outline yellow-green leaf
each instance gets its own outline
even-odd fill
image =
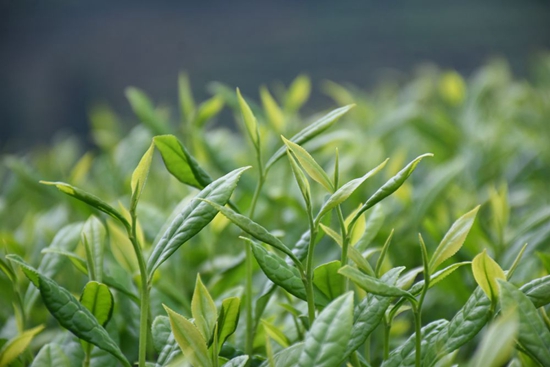
[[[131,201],[131,209],[135,209],[140,196],[147,179],[154,151],[154,143],[152,143],[142,157],[139,163],[134,171],[132,175],[131,182],[131,190],[132,194]]]
[[[210,340],[213,331],[216,323],[217,315],[217,309],[213,300],[210,294],[204,285],[199,274],[197,274],[196,283],[191,305],[192,314],[197,327],[203,336],[205,340]]]
[[[286,97],[285,104],[285,109],[291,113],[299,110],[302,105],[306,102],[309,97],[311,90],[311,82],[309,78],[305,75],[298,75],[294,80],[289,87]]]
[[[243,120],[248,134],[254,146],[258,149],[259,145],[259,133],[256,119],[252,111],[247,103],[242,96],[240,92],[239,88],[237,88],[237,95],[242,115]]]
[[[105,326],[111,318],[114,306],[114,299],[107,285],[95,281],[91,281],[86,284],[80,299],[81,304],[91,312],[102,326]]]
[[[269,122],[270,122],[277,132],[281,133],[284,132],[285,126],[285,122],[284,115],[282,111],[279,106],[270,93],[268,89],[264,85],[260,89],[260,95],[263,107],[267,116]]]
[[[486,250],[475,257],[472,262],[472,269],[474,277],[477,283],[489,298],[493,300],[497,300],[499,293],[499,288],[497,280],[498,279],[506,280],[506,275],[500,266],[488,255]]]
[[[19,335],[11,339],[4,345],[0,351],[0,367],[4,367],[7,366],[21,354],[28,347],[34,336],[43,330],[45,326],[41,325],[32,329],[25,331]]]

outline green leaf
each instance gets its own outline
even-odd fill
[[[532,302],[521,291],[511,284],[502,280],[497,280],[500,286],[501,298],[501,306],[504,313],[513,312],[516,307],[519,318],[519,330],[517,340],[521,347],[528,353],[530,357],[535,359],[542,365],[547,367],[550,363],[550,332]]]
[[[290,165],[292,171],[296,181],[304,199],[307,208],[311,208],[311,195],[309,182],[303,172],[298,165],[295,159],[291,154],[287,154]]]
[[[212,179],[200,166],[187,150],[183,144],[173,135],[161,135],[153,138],[153,142],[159,151],[167,169],[174,177],[184,184],[201,189],[212,183]]]
[[[166,122],[159,117],[151,101],[143,91],[133,87],[129,87],[124,91],[134,113],[144,125],[148,127],[154,134],[166,134],[169,130]]]
[[[96,196],[78,188],[63,182],[58,182],[40,181],[42,184],[55,186],[59,190],[64,193],[77,199],[111,216],[122,224],[127,228],[131,227],[130,226],[126,219],[116,210],[111,206]]]
[[[244,231],[258,240],[263,242],[281,251],[293,259],[294,255],[290,249],[276,237],[269,232],[263,227],[245,216],[235,212],[231,209],[205,199],[203,201],[209,205],[211,205],[216,212],[218,211],[230,220]]]
[[[287,147],[292,152],[299,162],[302,167],[305,171],[311,178],[319,183],[324,186],[326,190],[332,193],[334,190],[333,184],[327,174],[323,169],[305,149],[298,145],[288,140],[284,136],[280,136]]]
[[[541,278],[538,278],[531,281],[522,286],[520,289],[531,301],[535,306],[537,308],[544,306],[550,303],[550,274]]]
[[[304,346],[304,342],[300,342],[293,345],[288,348],[286,348],[275,354],[274,353],[273,360],[274,364],[278,367],[293,367],[297,366],[299,360],[303,350]],[[268,366],[267,360],[260,367],[264,367]]]
[[[268,89],[264,85],[260,89],[260,95],[263,107],[266,113],[268,120],[278,133],[282,133],[285,129],[285,118],[283,113],[279,106],[270,93]]]
[[[235,91],[237,92],[237,96],[240,108],[247,133],[253,144],[258,151],[259,148],[259,133],[256,119],[249,106],[244,99],[241,94],[239,88]]]
[[[166,316],[160,315],[155,317],[153,321],[151,329],[152,333],[153,344],[157,352],[161,352],[165,345],[167,344],[170,337],[171,331],[169,318]]]
[[[473,358],[471,367],[499,367],[504,365],[508,360],[515,344],[515,340],[519,327],[518,316],[514,309],[498,318],[495,322],[492,323],[486,332]]]
[[[432,273],[436,270],[439,265],[452,256],[461,248],[474,222],[477,213],[479,209],[477,205],[474,209],[465,214],[455,221],[436,249],[431,259],[429,268]]]
[[[248,362],[249,357],[246,355],[241,355],[243,356],[238,356],[234,358],[233,358],[223,365],[222,367],[245,367],[247,362]]]
[[[10,256],[9,259],[21,265],[26,275],[39,288],[42,299],[46,307],[62,326],[70,331],[81,339],[96,346],[101,349],[110,353],[118,359],[125,366],[130,367],[130,364],[117,345],[90,311],[83,305],[67,290],[61,287],[54,281],[40,274],[34,269],[15,256]]]
[[[304,340],[304,348],[299,359],[298,366],[303,367],[308,367],[312,366],[321,367],[334,367],[339,366],[344,355],[351,333],[353,318],[353,292],[348,292],[331,302],[320,314],[313,323]]]
[[[403,297],[412,298],[411,294],[397,287],[389,285],[374,277],[367,275],[356,269],[348,265],[346,265],[339,270],[339,273],[349,278],[360,287],[366,291],[375,294],[388,297]]]
[[[364,204],[355,215],[351,222],[351,225],[358,219],[360,215],[393,193],[402,186],[402,185],[412,173],[415,169],[419,162],[424,158],[434,156],[430,153],[426,153],[416,158],[412,161],[394,176],[389,180],[372,195]]]
[[[295,267],[289,265],[280,257],[275,254],[269,252],[260,245],[247,238],[240,237],[250,244],[254,255],[260,267],[267,277],[276,284],[284,289],[291,294],[303,300],[307,300],[306,291],[300,273]],[[316,304],[323,306],[328,303],[326,297],[324,297],[322,293],[318,292],[315,295],[315,300]]]
[[[104,284],[95,281],[91,281],[86,284],[80,299],[80,303],[90,311],[101,325],[105,326],[111,318],[114,306],[114,299],[108,287]]]
[[[197,274],[196,282],[191,304],[192,315],[196,326],[203,336],[206,341],[210,340],[216,323],[218,311],[214,302],[210,294],[202,282],[200,274]]]
[[[240,311],[240,299],[237,297],[229,297],[231,298],[224,299],[222,303],[217,321],[218,323],[218,338],[219,348],[221,348],[228,337],[234,333],[237,327],[239,319]]]
[[[349,105],[334,110],[315,122],[309,125],[295,135],[289,140],[296,144],[301,145],[319,135],[330,127],[343,115],[356,105]],[[280,149],[276,151],[266,164],[266,171],[286,153],[286,147],[284,144]]]
[[[180,73],[178,77],[178,88],[179,104],[182,117],[188,122],[190,122],[195,112],[195,103],[190,85],[189,79],[187,73]]]
[[[172,222],[162,237],[156,245],[148,260],[147,267],[150,280],[155,270],[167,259],[183,244],[199,232],[215,217],[218,211],[207,204],[198,200],[192,200]],[[218,179],[203,189],[196,197],[199,199],[209,199],[214,203],[221,205],[225,205],[228,201],[241,175],[248,167],[237,169]]]
[[[190,362],[194,366],[208,367],[212,366],[205,340],[195,325],[185,318],[164,305],[163,305],[169,317],[173,334],[184,355]]]
[[[86,222],[82,230],[81,237],[82,242],[85,246],[88,266],[88,273],[91,280],[102,281],[103,271],[103,264],[104,252],[106,237],[106,231],[103,225],[96,216],[91,216]]]
[[[197,127],[201,127],[207,122],[214,117],[221,111],[224,106],[224,99],[220,96],[214,96],[199,105],[196,116],[194,120],[194,123]]]
[[[329,198],[323,205],[318,214],[315,220],[317,224],[323,216],[331,210],[337,206],[341,204],[351,196],[359,186],[365,182],[369,178],[373,176],[381,170],[387,163],[388,159],[387,159],[376,167],[368,172],[363,176],[355,179],[348,182],[342,186],[333,194]]]
[[[134,171],[131,178],[131,193],[132,191],[130,210],[135,210],[143,189],[146,183],[152,159],[154,152],[154,143],[152,143],[142,157],[140,161]]]
[[[291,113],[299,110],[302,105],[306,102],[309,97],[311,89],[311,82],[309,78],[305,75],[298,75],[294,80],[290,86],[286,95],[285,104],[285,109]]]
[[[42,347],[30,367],[71,367],[69,360],[59,345],[52,343],[48,343]]]
[[[372,208],[369,212],[365,214],[366,218],[365,225],[365,230],[358,242],[355,245],[358,251],[362,252],[365,251],[372,242],[380,230],[384,222],[385,218],[383,207],[381,203],[379,203]]]
[[[315,268],[313,277],[314,283],[320,291],[326,295],[328,299],[332,300],[336,298],[341,295],[344,291],[344,284],[342,281],[342,276],[338,272],[341,266],[340,261],[336,260],[331,262],[323,264]]]
[[[43,324],[32,329],[23,332],[19,335],[11,339],[5,344],[4,344],[0,350],[0,367],[4,367],[7,366],[16,359],[19,355],[25,351],[30,344],[35,335],[39,333],[44,329]]]
[[[496,301],[499,295],[499,287],[496,279],[501,279],[506,280],[506,275],[499,265],[487,254],[486,250],[485,250],[475,257],[472,262],[472,272],[477,283],[489,298]]]
[[[411,367],[415,366],[416,350],[416,335],[414,334],[406,340],[407,341],[391,352],[387,360],[385,360],[381,367]],[[421,342],[421,356],[423,360],[427,352],[427,346],[433,345],[441,331],[447,327],[449,323],[447,320],[436,320],[421,328],[422,341]],[[422,365],[431,365],[425,363]]]
[[[376,328],[382,320],[388,307],[391,303],[392,299],[391,297],[378,296],[371,294],[366,297],[355,307],[354,314],[354,321],[345,355],[343,359],[347,358],[356,350],[365,343],[368,337]],[[385,283],[394,286],[404,267],[390,269],[380,280]]]
[[[463,262],[455,263],[448,266],[443,269],[438,271],[430,276],[429,288],[431,288],[451,274],[456,270],[462,266],[471,264],[471,261],[465,261]],[[421,292],[425,282],[422,280],[414,284],[409,291],[413,295],[419,294]]]
[[[265,332],[269,338],[273,340],[278,344],[284,348],[288,348],[290,346],[290,342],[288,338],[286,336],[283,331],[282,331],[274,325],[265,320],[261,320],[262,325]]]

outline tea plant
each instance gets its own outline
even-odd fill
[[[0,365],[67,366],[282,366],[449,366],[458,361],[473,366],[547,366],[550,362],[550,324],[545,307],[550,301],[549,257],[542,250],[549,237],[548,191],[543,190],[549,156],[539,124],[550,115],[547,93],[550,83],[525,88],[510,79],[499,63],[482,71],[467,85],[459,74],[427,72],[397,92],[383,87],[370,97],[330,82],[323,89],[342,106],[300,125],[300,110],[310,94],[309,78],[301,76],[274,97],[266,87],[260,89],[261,107],[221,84],[212,84],[213,97],[197,106],[185,74],[179,80],[181,122],[176,132],[165,109],[157,108],[141,90],[129,88],[126,95],[141,124],[124,137],[115,115],[103,106],[92,113],[92,133],[99,150],[73,162],[75,140],[67,139],[46,153],[34,157],[35,170],[20,158],[6,157],[7,166],[15,174],[6,177],[2,205],[4,257],[0,258],[2,293]],[[243,134],[206,127],[227,104],[233,110]],[[532,123],[527,126],[513,124],[520,117]],[[530,255],[537,248],[540,261]],[[40,181],[42,177],[67,181]],[[417,158],[404,161],[413,152]],[[511,129],[514,139],[505,136]]]

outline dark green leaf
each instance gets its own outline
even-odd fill
[[[395,286],[389,285],[374,277],[367,275],[356,269],[348,265],[347,265],[339,270],[339,273],[349,278],[360,287],[370,293],[388,297],[403,297],[412,298],[411,294]]]

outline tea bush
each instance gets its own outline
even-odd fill
[[[550,300],[550,257],[546,248],[550,235],[550,148],[550,57],[543,57],[535,64],[532,82],[514,79],[503,61],[492,62],[466,80],[458,73],[425,66],[410,81],[388,80],[369,92],[327,81],[320,88],[337,107],[308,117],[303,112],[311,90],[310,79],[299,75],[288,87],[259,88],[259,103],[222,84],[211,83],[212,98],[196,104],[186,75],[179,77],[179,123],[168,108],[156,105],[138,88],[128,88],[125,93],[140,123],[129,129],[109,107],[99,105],[90,112],[93,149],[83,153],[78,138],[63,136],[50,148],[35,148],[21,156],[6,156],[1,170],[0,225],[3,250],[0,259],[0,366],[191,366],[450,366],[457,363],[473,366],[550,366],[550,322],[545,310]],[[214,124],[223,110],[234,112],[237,129]]]

